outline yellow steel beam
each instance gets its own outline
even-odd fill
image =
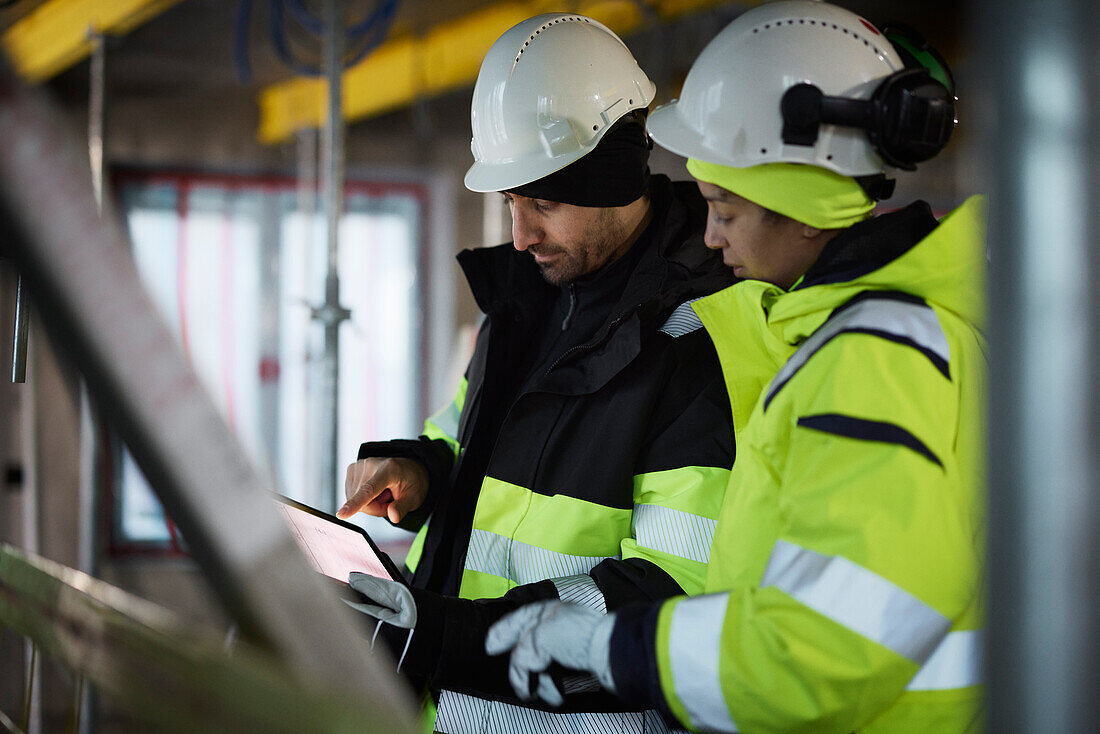
[[[0,44],[20,75],[28,81],[38,82],[51,77],[88,56],[92,50],[91,34],[122,35],[179,2],[181,0],[48,0],[11,26],[0,38]]]
[[[348,122],[364,119],[410,104],[415,100],[470,85],[476,80],[482,59],[494,41],[508,28],[531,16],[541,13],[562,10],[565,3],[548,0],[516,0],[496,3],[455,20],[438,25],[419,37],[404,37],[388,41],[344,73],[341,87],[343,115]],[[260,123],[257,137],[263,144],[283,142],[299,130],[323,125],[327,107],[327,86],[324,79],[298,77],[266,87],[259,95]],[[636,0],[590,0],[570,3],[570,10],[595,18],[622,36],[640,27],[645,19]],[[663,19],[670,19],[720,4],[725,0],[650,0],[649,5]]]

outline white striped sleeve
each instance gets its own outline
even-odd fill
[[[805,605],[843,626],[875,642],[920,665],[926,662],[952,626],[950,620],[938,611],[890,581],[842,556],[827,556],[779,539],[774,546],[760,586],[774,586]]]

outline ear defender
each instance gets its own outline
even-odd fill
[[[955,111],[954,81],[949,68],[942,58],[922,37],[904,26],[893,25],[884,32],[905,64],[905,68],[885,77],[868,100],[826,96],[818,87],[805,83],[791,86],[780,99],[783,124],[782,138],[785,144],[811,146],[816,142],[820,125],[825,124],[859,128],[865,131],[874,150],[888,165],[905,170],[915,170],[916,165],[937,155],[946,145],[956,124]]]

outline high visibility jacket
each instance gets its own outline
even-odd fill
[[[500,387],[513,375],[530,333],[540,328],[560,290],[546,283],[530,257],[509,245],[464,252],[460,257],[475,298],[486,314],[468,370],[454,402],[429,420],[413,455],[426,463],[433,478],[428,517],[409,556],[414,586],[469,599],[507,598],[478,604],[480,619],[462,618],[463,608],[448,609],[430,685],[441,690],[436,726],[440,731],[611,730],[661,731],[664,727],[655,713],[584,713],[616,706],[613,697],[593,692],[571,698],[571,713],[558,714],[483,698],[510,699],[505,658],[479,659],[488,624],[525,600],[562,598],[607,611],[629,602],[702,592],[710,543],[733,461],[732,424],[721,369],[713,346],[687,302],[727,286],[733,277],[701,240],[706,207],[694,186],[653,176],[650,192],[654,215],[617,305],[594,337],[512,391]],[[395,454],[384,446],[366,445],[359,456]],[[427,639],[419,625],[411,647]]]
[[[984,255],[981,202],[972,198],[937,225],[923,204],[857,225],[834,239],[806,277],[789,292],[761,282],[744,282],[694,304],[722,359],[733,410],[738,452],[713,545],[705,595],[667,602],[647,615],[627,615],[614,637],[616,652],[633,633],[651,652],[637,671],[650,670],[649,690],[617,661],[615,675],[629,695],[655,697],[675,719],[696,730],[733,732],[962,732],[980,729],[981,560],[984,541]]]

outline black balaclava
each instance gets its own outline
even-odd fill
[[[520,196],[588,207],[615,207],[630,204],[645,193],[649,180],[648,157],[652,145],[645,132],[646,109],[632,110],[615,122],[592,151],[566,167],[530,183],[508,190],[508,192]]]

